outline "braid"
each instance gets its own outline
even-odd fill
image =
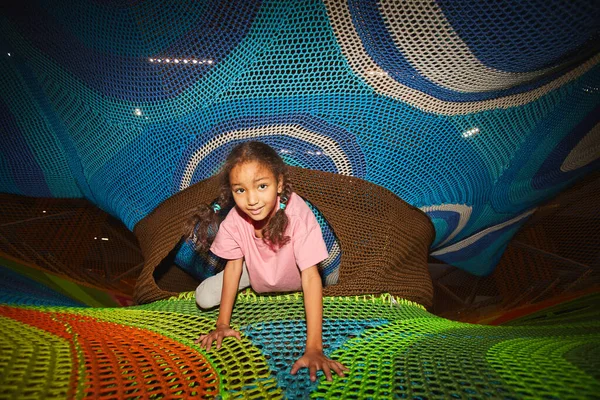
[[[288,180],[286,171],[282,174],[283,180],[283,187],[280,196],[280,203],[284,208],[279,208],[269,222],[263,233],[264,241],[273,247],[280,247],[290,242],[290,237],[284,235],[289,222],[285,209],[293,191],[291,184]]]
[[[207,252],[210,246],[211,242],[219,223],[219,217],[218,213],[214,211],[212,207],[206,204],[203,204],[197,207],[189,221],[187,222],[185,230],[186,234],[190,239],[195,250],[201,252]]]
[[[197,207],[192,216],[186,225],[185,230],[186,235],[190,240],[195,250],[202,253],[207,253],[218,231],[220,223],[222,222],[224,211],[231,207],[232,200],[231,193],[228,186],[222,185],[219,197],[211,204],[203,204]]]
[[[287,206],[287,204],[293,192],[292,186],[290,182],[286,179],[284,182],[281,194],[280,195],[280,202],[285,205]]]

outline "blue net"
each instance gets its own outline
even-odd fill
[[[600,7],[597,1],[573,1],[466,1],[404,2],[353,0],[346,2],[308,0],[303,2],[191,1],[165,2],[28,1],[7,5],[0,20],[0,126],[4,139],[0,151],[0,192],[43,197],[85,197],[132,228],[167,197],[216,172],[230,148],[241,141],[258,138],[274,147],[288,164],[356,176],[385,187],[430,216],[437,232],[431,255],[477,275],[490,274],[511,237],[540,204],[598,167],[600,84],[598,43]],[[189,252],[178,257],[178,262],[190,266],[195,262]],[[334,258],[326,270],[333,280],[338,261]],[[327,236],[330,252],[336,240]]]

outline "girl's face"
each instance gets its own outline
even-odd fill
[[[283,183],[281,178],[277,179],[269,168],[255,161],[249,161],[235,166],[231,171],[229,175],[229,180],[232,193],[236,206],[248,216],[253,222],[256,229],[262,229],[269,221],[276,211],[278,205],[277,196],[282,190]]]

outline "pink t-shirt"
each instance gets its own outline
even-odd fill
[[[216,255],[227,260],[238,259],[244,257],[252,288],[258,293],[296,291],[301,290],[301,271],[317,264],[327,258],[328,254],[321,230],[315,216],[302,198],[293,192],[285,209],[289,222],[285,233],[291,240],[286,245],[272,250],[262,239],[255,236],[254,228],[250,219],[235,207],[230,211],[221,225],[210,250]]]

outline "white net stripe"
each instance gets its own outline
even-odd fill
[[[600,62],[600,53],[594,56],[569,72],[542,86],[527,92],[483,101],[457,102],[444,101],[420,91],[398,83],[376,64],[366,51],[358,34],[353,24],[350,12],[346,3],[329,0],[325,0],[328,16],[339,45],[351,69],[378,93],[399,100],[405,101],[423,111],[447,115],[461,115],[499,108],[504,109],[527,104],[538,99],[544,95],[581,76]]]

